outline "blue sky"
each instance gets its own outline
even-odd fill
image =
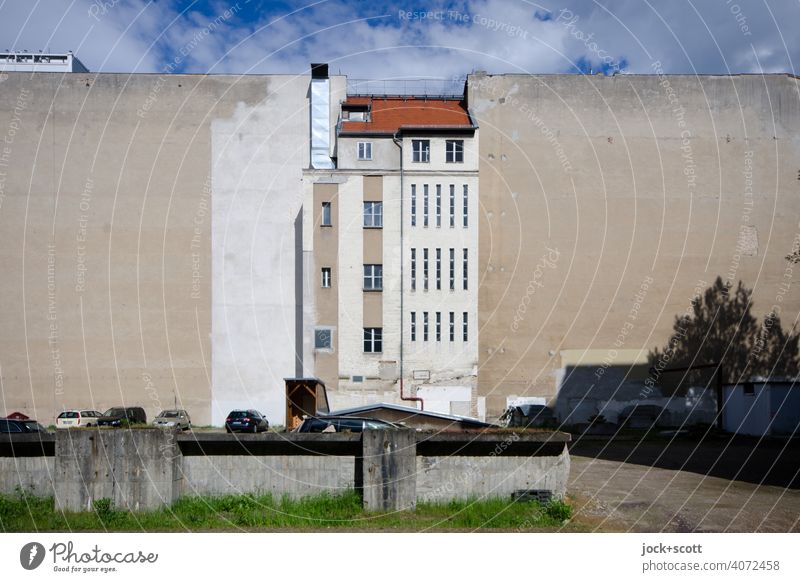
[[[409,78],[453,78],[477,70],[526,73],[595,72],[648,73],[657,60],[667,73],[707,74],[777,72],[796,72],[800,59],[800,37],[793,26],[800,21],[800,1],[728,0],[677,0],[665,3],[653,0],[565,1],[486,0],[442,2],[382,2],[234,0],[205,1],[93,0],[0,0],[0,49],[72,51],[93,71],[219,73],[303,73],[311,62],[330,62],[332,72],[346,74],[354,79]]]

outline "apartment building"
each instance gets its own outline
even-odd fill
[[[304,172],[304,252],[314,258],[307,277],[309,312],[306,336],[312,340],[306,371],[325,381],[333,409],[379,401],[404,402],[438,412],[484,416],[486,408],[476,392],[477,369],[478,131],[462,97],[348,95],[342,102],[335,136],[333,168],[313,168]]]

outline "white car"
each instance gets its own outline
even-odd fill
[[[97,426],[98,418],[102,416],[101,412],[94,410],[84,409],[76,410],[63,411],[56,419],[56,428],[62,429],[67,428]]]

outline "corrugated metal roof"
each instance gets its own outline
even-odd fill
[[[340,410],[332,411],[327,416],[343,416],[351,414],[356,414],[368,412],[383,408],[416,415],[425,416],[456,422],[469,424],[475,426],[488,427],[492,425],[471,417],[466,417],[421,410],[412,407],[390,403],[377,403]]]

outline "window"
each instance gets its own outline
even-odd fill
[[[412,161],[420,163],[426,163],[430,161],[430,140],[412,140],[412,150],[413,154]]]
[[[332,226],[332,213],[331,202],[322,202],[321,226]]]
[[[412,227],[416,225],[416,184],[411,184],[411,225]]]
[[[382,328],[364,328],[364,353],[382,353]]]
[[[411,341],[416,341],[416,312],[411,312],[410,315],[410,322],[411,326],[410,331]]]
[[[426,292],[428,289],[429,272],[428,265],[428,248],[423,248],[423,288]]]
[[[423,227],[427,228],[429,225],[429,191],[428,186],[426,183],[423,187]]]
[[[416,290],[416,248],[411,248],[411,289],[412,291]]]
[[[468,341],[468,314],[467,312],[463,312],[462,316],[463,328],[463,341],[466,342]]]
[[[449,274],[450,290],[452,291],[454,290],[455,270],[455,260],[454,247],[449,250]]]
[[[314,345],[315,349],[322,350],[332,350],[332,330],[329,328],[316,328],[314,331]]]
[[[464,141],[462,140],[446,140],[446,163],[463,163]]]
[[[462,280],[463,290],[468,290],[468,249],[464,248],[463,251],[463,261]]]
[[[746,395],[754,396],[755,394],[754,385],[751,383],[745,383],[743,387],[743,394]]]
[[[463,227],[466,228],[468,227],[468,186],[465,184],[463,187]]]
[[[454,343],[455,331],[455,316],[454,312],[449,312],[449,341]]]
[[[331,288],[331,267],[323,267],[321,270],[321,288]]]
[[[363,226],[367,228],[382,228],[382,202],[363,202]]]
[[[454,229],[455,223],[455,187],[452,183],[450,186],[449,203],[449,209],[450,227]]]
[[[382,264],[365,264],[364,269],[363,286],[364,290],[382,290]]]
[[[429,315],[427,311],[423,313],[423,341],[428,341],[428,333]]]
[[[441,248],[437,248],[436,251],[436,289],[441,291]]]
[[[358,142],[358,160],[372,160],[372,142]]]
[[[439,342],[441,341],[441,312],[436,312],[435,317],[435,327],[436,341]]]
[[[436,211],[435,209],[436,217],[436,227],[441,227],[441,185],[437,183],[436,188],[436,200],[435,205]]]

